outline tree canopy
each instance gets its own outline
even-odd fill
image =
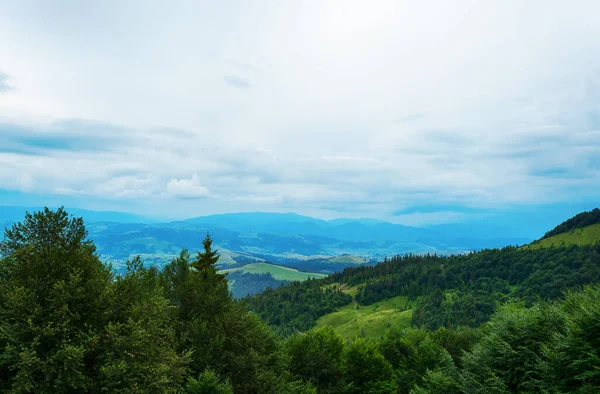
[[[451,257],[427,256],[396,257],[376,266],[349,269],[325,279],[291,283],[240,302],[230,296],[226,276],[218,273],[215,265],[219,257],[208,234],[202,243],[204,249],[194,257],[185,249],[164,268],[146,267],[139,256],[128,261],[126,273],[117,276],[98,257],[81,219],[70,217],[62,208],[27,214],[24,221],[7,230],[0,247],[0,391],[19,393],[89,393],[112,392],[175,393],[446,393],[591,393],[600,392],[600,245],[576,246],[538,250],[507,248]],[[317,317],[353,300],[334,284],[343,282],[360,287],[355,300],[365,305],[392,295],[406,294],[416,306],[411,328],[391,327],[382,338],[345,340],[331,327],[311,328]],[[274,326],[269,328],[258,315]],[[248,305],[260,314],[248,312]]]

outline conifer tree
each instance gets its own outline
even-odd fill
[[[212,270],[216,273],[216,264],[219,259],[220,255],[218,254],[218,250],[212,250],[212,239],[209,233],[207,233],[202,243],[203,243],[204,252],[198,252],[197,260],[190,264],[200,272],[204,272],[208,270]]]

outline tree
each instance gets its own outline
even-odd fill
[[[290,371],[295,375],[313,384],[322,392],[333,392],[341,386],[342,371],[341,366],[342,355],[344,348],[344,341],[330,326],[324,326],[310,331],[304,334],[296,334],[290,337],[286,344],[287,352],[290,357]]]
[[[189,354],[176,352],[172,308],[158,290],[155,269],[145,270],[138,257],[128,264],[128,274],[115,280],[109,267],[100,261],[81,219],[72,218],[61,208],[56,211],[46,210],[26,215],[25,220],[9,229],[0,245],[3,257],[0,261],[0,391],[46,393],[114,391],[159,393],[180,391],[187,369]]]
[[[582,291],[569,291],[565,300],[552,307],[553,312],[562,318],[562,329],[556,331],[542,351],[542,359],[539,364],[544,373],[544,380],[551,386],[555,387],[562,392],[572,392],[591,393],[600,392],[600,286],[585,287]]]
[[[539,356],[548,341],[554,336],[557,328],[561,327],[561,316],[553,312],[549,305],[542,303],[528,309],[516,303],[508,303],[500,308],[483,329],[483,335],[480,341],[474,346],[472,350],[464,355],[462,360],[463,366],[462,381],[466,391],[475,393],[494,392],[504,388],[510,392],[539,392],[543,389],[542,372],[538,364]]]
[[[211,370],[206,370],[205,372],[201,373],[198,379],[190,378],[186,386],[186,392],[189,394],[233,394],[233,389],[231,384],[228,380],[222,381],[216,373]]]
[[[350,393],[397,393],[397,387],[393,380],[393,369],[391,365],[379,352],[376,343],[360,338],[353,342],[345,349],[343,361],[343,371],[346,382],[350,384]]]
[[[47,209],[33,214],[27,213],[24,221],[6,230],[4,239],[0,244],[0,251],[3,257],[0,263],[0,346],[2,355],[0,362],[1,387],[13,392],[61,392],[87,389],[97,361],[95,346],[106,322],[112,276],[109,268],[102,264],[94,252],[95,246],[86,239],[87,233],[81,219],[70,218],[62,207],[54,211]]]
[[[220,255],[218,254],[218,250],[212,250],[212,239],[209,233],[207,233],[202,243],[203,244],[204,252],[198,252],[197,260],[192,263],[192,266],[199,272],[205,272],[208,270],[216,270],[216,264],[219,259]]]
[[[98,375],[94,380],[94,391],[126,392],[134,388],[147,393],[161,393],[178,392],[185,383],[191,359],[191,351],[183,349],[180,353],[177,348],[176,310],[163,295],[158,280],[158,270],[154,267],[144,269],[141,258],[137,257],[127,263],[127,273],[113,281],[113,300],[110,319],[100,339],[98,348],[102,358]]]

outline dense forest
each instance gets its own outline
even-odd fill
[[[572,245],[546,249],[533,249],[509,247],[462,255],[442,256],[430,255],[422,256],[410,255],[394,257],[377,265],[348,268],[327,278],[297,283],[274,290],[269,290],[247,299],[249,307],[280,332],[287,335],[298,329],[305,330],[313,327],[317,319],[352,301],[352,297],[340,290],[342,286],[357,286],[356,302],[362,305],[370,305],[381,300],[400,295],[405,295],[416,304],[413,315],[413,324],[431,329],[442,327],[470,326],[475,327],[487,321],[498,306],[511,298],[519,299],[530,305],[541,299],[557,299],[568,288],[600,282],[600,244],[581,246]]]
[[[231,297],[226,276],[217,272],[218,251],[213,249],[210,235],[203,240],[203,251],[193,257],[185,250],[162,270],[145,266],[139,257],[128,262],[125,274],[117,275],[98,256],[81,219],[69,217],[64,210],[46,210],[25,216],[24,221],[7,230],[0,246],[0,391],[22,393],[127,392],[169,393],[518,393],[598,392],[600,388],[600,285],[600,244],[535,250],[512,247],[460,256],[398,256],[371,267],[350,268],[324,279],[295,282],[240,301]],[[345,340],[330,327],[312,328],[316,318],[352,301],[343,286],[357,287],[355,302],[367,305],[398,294],[407,295],[415,306],[412,328],[390,328],[382,339]]]

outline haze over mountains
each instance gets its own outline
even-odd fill
[[[317,271],[332,272],[361,261],[375,260],[398,253],[436,253],[440,254],[461,253],[481,249],[528,243],[534,238],[510,228],[486,223],[472,224],[450,224],[427,227],[413,227],[372,219],[336,219],[328,221],[290,213],[272,213],[256,212],[221,214],[170,222],[158,222],[145,217],[118,212],[103,212],[79,209],[68,209],[69,213],[84,218],[91,237],[97,244],[99,253],[106,259],[112,261],[118,270],[127,259],[141,254],[148,263],[162,265],[185,248],[195,251],[200,245],[200,241],[208,231],[223,254],[222,266],[238,265],[249,262],[264,261],[285,265],[291,265],[301,270],[315,270],[310,261],[330,261],[325,268],[321,264]],[[0,206],[0,224],[5,226],[22,219],[27,210],[32,211],[36,208]],[[359,256],[363,259],[330,259],[342,255]]]

